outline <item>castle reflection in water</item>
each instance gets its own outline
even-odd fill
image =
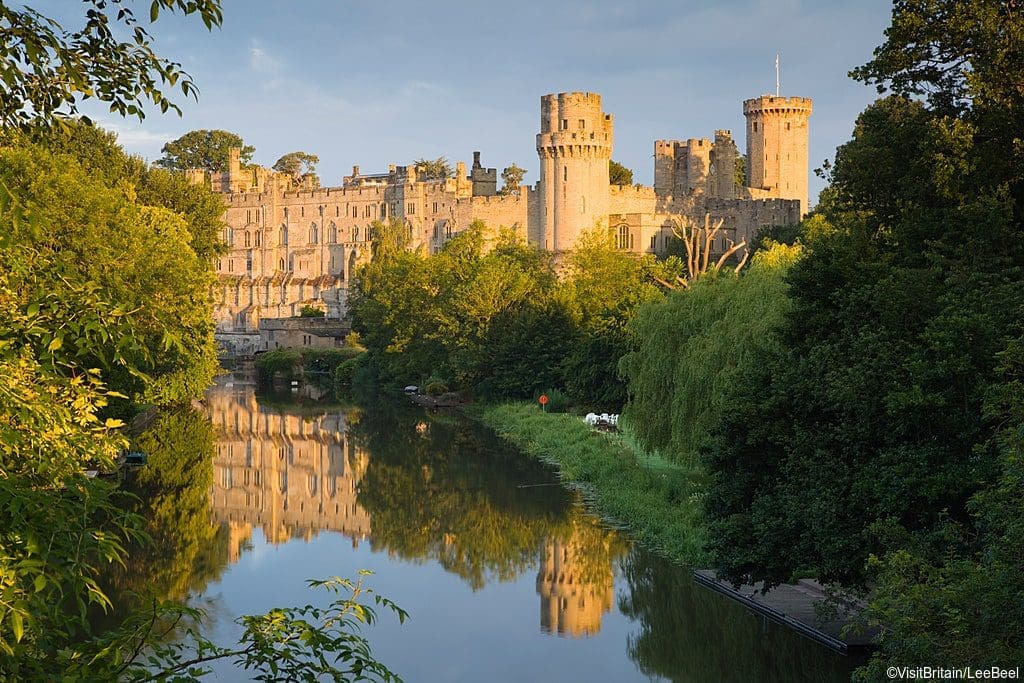
[[[372,456],[351,437],[343,411],[307,414],[274,410],[260,405],[252,386],[226,381],[207,392],[207,409],[217,435],[211,503],[213,519],[228,528],[230,562],[236,562],[250,542],[253,529],[259,527],[268,543],[279,544],[298,538],[309,540],[321,531],[339,532],[350,539],[354,548],[372,536],[371,516],[358,502],[358,488]],[[538,551],[537,593],[540,597],[540,625],[542,632],[577,638],[599,633],[603,615],[611,609],[613,598],[613,575],[608,547],[609,532],[573,518],[557,536],[548,537]]]

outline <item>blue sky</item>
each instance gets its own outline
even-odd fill
[[[284,153],[299,149],[319,155],[322,183],[336,186],[355,163],[368,173],[423,157],[471,161],[473,149],[482,151],[483,164],[500,169],[514,162],[529,170],[525,182],[536,183],[538,166],[534,144],[539,125],[539,98],[545,93],[581,90],[601,93],[605,111],[615,116],[615,159],[634,169],[636,182],[651,183],[654,139],[712,137],[716,128],[731,129],[742,152],[745,146],[741,100],[775,91],[775,53],[781,53],[781,94],[814,98],[810,132],[812,171],[850,136],[856,115],[877,96],[872,88],[850,81],[846,72],[869,59],[889,22],[891,4],[880,1],[783,0],[702,2],[467,2],[224,0],[224,27],[208,34],[199,22],[166,15],[152,28],[158,52],[183,64],[202,91],[198,102],[182,101],[184,116],[152,114],[141,124],[92,110],[102,124],[115,130],[127,150],[155,160],[163,143],[195,128],[219,128],[235,131],[257,149],[255,160],[269,166]],[[823,184],[811,174],[812,202]],[[61,0],[60,11],[78,7]]]

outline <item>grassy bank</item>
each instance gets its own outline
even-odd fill
[[[523,403],[476,406],[471,412],[501,436],[532,456],[557,467],[561,479],[578,486],[606,519],[627,526],[632,536],[646,546],[674,560],[693,566],[704,566],[707,558],[704,552],[705,531],[701,510],[701,498],[705,489],[704,475],[700,470],[681,467],[658,458],[641,454],[626,437],[598,432],[588,427],[577,415],[542,413],[535,405]]]

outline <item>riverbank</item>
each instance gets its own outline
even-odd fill
[[[598,432],[585,424],[577,415],[545,413],[527,402],[474,406],[468,412],[526,453],[556,467],[561,480],[580,489],[599,514],[607,520],[627,527],[632,536],[647,547],[675,561],[691,566],[706,567],[705,536],[701,502],[706,487],[704,473],[698,468],[686,468],[639,452],[624,435]]]

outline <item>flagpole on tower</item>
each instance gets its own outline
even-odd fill
[[[775,62],[776,78],[776,96],[778,97],[780,94],[780,87],[779,64],[779,54],[777,54]]]

